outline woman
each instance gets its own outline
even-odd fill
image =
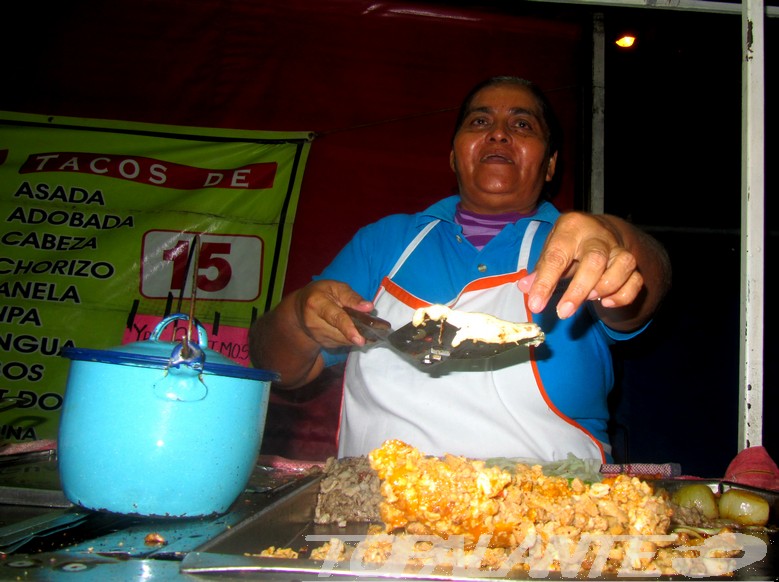
[[[609,459],[607,395],[614,383],[609,343],[631,338],[645,328],[670,284],[670,266],[664,250],[650,237],[616,217],[575,212],[561,214],[541,196],[556,171],[559,131],[549,103],[536,85],[515,77],[493,77],[474,88],[464,101],[455,128],[449,163],[458,180],[459,194],[442,200],[416,215],[392,215],[362,229],[315,281],[286,297],[252,327],[250,341],[253,365],[280,372],[284,388],[308,383],[326,367],[347,357],[338,456],[364,455],[390,437],[403,440],[429,454],[453,453],[473,457],[511,456],[556,461],[571,453],[581,458]],[[374,313],[398,327],[408,322],[416,308],[440,302],[458,310],[487,313],[511,321],[536,321],[547,335],[543,345],[511,356],[429,370],[412,366],[389,349],[364,347],[366,343],[342,307]]]

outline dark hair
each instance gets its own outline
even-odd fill
[[[558,119],[547,97],[541,89],[533,82],[520,77],[512,76],[493,76],[475,85],[466,96],[461,105],[456,121],[452,141],[462,125],[471,107],[472,102],[476,94],[483,89],[494,86],[503,85],[514,85],[523,87],[529,90],[536,99],[540,107],[542,116],[548,132],[547,143],[547,155],[551,155],[560,149],[562,144],[562,130]]]

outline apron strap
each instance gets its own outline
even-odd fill
[[[411,253],[415,250],[418,245],[424,238],[440,221],[440,218],[427,224],[409,244],[399,258],[388,275],[391,279],[401,267]]]
[[[517,271],[519,271],[528,267],[529,258],[532,245],[533,239],[540,225],[540,221],[534,220],[528,226],[523,237],[518,258]]]

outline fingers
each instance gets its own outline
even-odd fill
[[[608,308],[622,307],[632,304],[641,292],[644,286],[644,280],[642,276],[638,271],[634,271],[630,275],[626,283],[615,292],[601,298],[600,302],[603,307]]]
[[[582,220],[576,215],[569,214],[560,216],[546,241],[540,257],[536,265],[534,273],[529,277],[520,282],[520,289],[528,294],[528,305],[530,310],[535,313],[541,312],[547,305],[553,293],[562,279],[570,277],[571,273],[575,272],[576,262],[582,255],[582,243],[588,239],[583,238],[584,229],[581,225]],[[581,298],[576,297],[581,293],[574,289],[558,303],[558,307],[564,303],[573,302],[575,310],[576,301],[581,302]],[[578,286],[587,286],[582,275],[579,280],[570,282]],[[585,297],[592,288],[591,284],[584,294]],[[564,311],[569,307],[565,305]]]
[[[317,281],[306,286],[299,295],[296,304],[296,312],[299,325],[309,337],[324,347],[331,348],[353,345],[361,346],[365,344],[365,340],[342,307],[347,306],[363,312],[370,312],[373,308],[373,303],[364,299],[347,285],[336,281]]]
[[[597,300],[604,309],[629,305],[640,293],[644,282],[638,270],[635,257],[623,246],[618,233],[599,217],[578,213],[570,213],[562,216],[549,236],[533,274],[519,282],[520,289],[527,293],[529,309],[535,313],[542,311],[547,305],[553,293],[563,279],[568,279],[567,286],[555,307],[558,315],[562,319],[570,317],[586,301]]]
[[[598,301],[603,308],[621,307],[630,304],[637,296],[643,285],[643,279],[636,269],[635,259],[632,254],[622,248],[614,248],[609,257],[604,257],[600,251],[585,253],[568,287],[557,305],[558,316],[563,319],[569,317],[586,301]]]
[[[544,309],[561,280],[569,275],[576,261],[579,244],[575,237],[564,230],[558,230],[552,232],[543,251],[535,270],[535,277],[530,290],[528,302],[529,308],[536,313]],[[580,279],[571,281],[575,288],[566,292],[558,305],[558,312],[562,305],[565,310],[571,301],[581,301],[579,287],[583,290],[586,283],[584,276],[580,275]]]

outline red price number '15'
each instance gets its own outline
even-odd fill
[[[206,242],[201,244],[200,250],[196,267],[198,273],[197,280],[197,289],[208,292],[216,292],[222,290],[229,284],[232,274],[232,268],[230,262],[225,257],[230,255],[231,249],[231,243]],[[170,290],[183,290],[186,286],[188,275],[188,261],[190,245],[190,241],[179,240],[174,248],[165,250],[163,254],[163,260],[173,262]],[[214,274],[213,278],[208,276]]]

